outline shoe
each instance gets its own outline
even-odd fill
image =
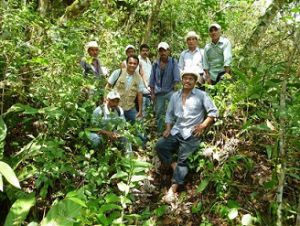
[[[169,204],[173,202],[177,199],[177,194],[175,192],[174,193],[172,189],[169,189],[169,190],[165,196],[164,195],[162,199],[165,203],[169,203]]]

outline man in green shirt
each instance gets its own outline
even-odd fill
[[[221,26],[217,23],[209,25],[209,34],[211,38],[212,42],[207,44],[204,49],[203,66],[204,70],[206,74],[206,81],[210,84],[216,84],[222,77],[226,73],[230,73],[230,67],[232,60],[232,54],[231,45],[230,41],[226,38],[221,36]]]

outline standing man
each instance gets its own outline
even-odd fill
[[[140,55],[138,56],[140,61],[141,68],[143,68],[144,75],[143,77],[145,88],[144,86],[143,93],[143,114],[145,117],[147,108],[150,104],[151,100],[151,91],[149,87],[149,83],[151,72],[152,66],[151,62],[148,57],[149,57],[149,46],[146,44],[142,44],[140,47]]]
[[[136,69],[139,64],[139,60],[137,56],[133,55],[128,57],[126,61],[127,67],[122,70],[120,75],[118,71],[114,71],[108,79],[108,84],[107,82],[106,88],[110,88],[115,87],[113,88],[117,90],[121,97],[120,102],[120,106],[123,108],[125,117],[126,120],[134,124],[136,117],[142,117],[142,109],[143,97],[142,93],[144,86],[140,76],[136,71]],[[135,100],[136,96],[138,101],[138,113],[135,107]]]
[[[187,159],[197,148],[200,142],[200,137],[209,126],[213,124],[218,115],[218,111],[213,102],[207,94],[206,92],[194,88],[199,77],[198,72],[192,71],[186,71],[182,73],[182,80],[183,88],[172,95],[166,114],[166,128],[161,139],[157,143],[155,148],[162,163],[172,167],[173,171],[172,185],[164,198],[165,202],[172,202],[176,196],[179,185],[183,185],[185,177],[188,172]],[[172,160],[172,152],[178,151],[178,158],[176,162]]]
[[[83,69],[84,76],[87,77],[88,75],[92,75],[97,78],[103,77],[104,75],[102,70],[100,61],[98,57],[99,51],[99,47],[96,41],[91,41],[86,44],[86,50],[88,54],[88,56],[82,59],[80,63]]]
[[[151,98],[154,103],[155,113],[158,128],[158,132],[163,132],[164,120],[165,113],[166,111],[167,105],[174,91],[175,86],[180,80],[180,73],[177,62],[173,58],[169,56],[170,52],[169,49],[169,45],[165,42],[161,42],[158,46],[159,59],[153,64],[151,73],[150,78]]]
[[[212,42],[206,45],[204,49],[204,57],[203,62],[204,70],[206,74],[206,79],[209,84],[215,84],[220,81],[220,80],[225,73],[230,73],[230,67],[232,60],[232,52],[231,45],[230,41],[226,38],[221,36],[221,26],[217,23],[209,25],[209,34],[211,38]]]
[[[135,55],[135,51],[136,51],[134,46],[130,44],[126,46],[125,50],[126,58]],[[125,68],[127,67],[127,63],[125,59],[121,64],[121,68]]]
[[[188,49],[183,51],[180,56],[178,65],[181,71],[181,72],[187,70],[193,70],[200,74],[200,81],[198,81],[202,84],[204,83],[203,72],[204,74],[203,67],[203,49],[198,48],[199,35],[197,35],[195,31],[189,31],[185,37],[186,44],[187,42]]]

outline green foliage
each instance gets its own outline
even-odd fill
[[[26,218],[30,210],[35,204],[36,203],[35,194],[33,193],[29,194],[26,194],[24,197],[17,199],[11,207],[9,212],[6,218],[4,226],[19,225],[23,224],[22,223]]]
[[[19,182],[19,181],[11,167],[8,164],[4,162],[0,161],[0,191],[3,191],[3,181],[2,176],[12,185],[17,188],[21,188]]]

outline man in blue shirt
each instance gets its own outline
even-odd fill
[[[154,103],[155,115],[157,123],[158,132],[162,132],[164,123],[164,117],[167,105],[174,91],[175,86],[180,80],[180,73],[179,68],[177,62],[173,58],[169,56],[170,52],[169,50],[169,46],[166,42],[162,42],[158,44],[159,59],[153,64],[152,68],[149,85],[151,90],[151,98]]]
[[[226,38],[221,36],[221,26],[218,24],[212,24],[209,28],[209,34],[211,38],[212,42],[206,45],[204,49],[203,67],[206,74],[206,79],[209,84],[216,84],[222,77],[226,73],[230,73],[230,67],[232,60],[232,54],[231,45],[230,41]]]
[[[215,120],[218,116],[218,110],[206,92],[200,90],[195,88],[196,83],[199,79],[199,75],[197,71],[186,71],[182,73],[182,80],[183,88],[173,94],[167,109],[165,123],[166,121],[166,128],[161,139],[157,143],[155,148],[162,163],[171,166],[173,170],[173,176],[172,180],[173,184],[164,198],[164,201],[171,202],[175,199],[179,185],[184,185],[184,179],[188,172],[187,159],[197,148],[200,142],[200,137],[207,128],[214,123]],[[172,152],[178,151],[178,157],[177,162],[172,160]]]

